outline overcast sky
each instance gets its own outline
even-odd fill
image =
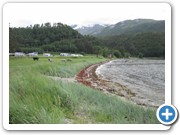
[[[167,4],[158,3],[146,3],[142,4],[138,3],[10,3],[4,6],[8,9],[8,13],[7,13],[11,27],[23,27],[35,24],[40,24],[48,22],[53,23],[59,22],[70,25],[74,24],[83,25],[87,25],[99,23],[102,24],[114,24],[120,21],[126,20],[129,19],[134,19],[141,18],[146,19],[165,20],[167,11]]]

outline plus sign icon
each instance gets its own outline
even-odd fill
[[[169,125],[173,124],[176,120],[178,115],[177,109],[172,105],[164,105],[166,104],[162,105],[157,109],[156,115],[158,119],[161,123],[165,125]]]

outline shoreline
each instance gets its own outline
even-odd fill
[[[107,94],[110,94],[115,95],[121,98],[125,98],[125,99],[134,103],[135,104],[147,107],[153,107],[157,108],[159,106],[149,105],[150,104],[140,102],[138,99],[141,99],[141,97],[137,96],[137,94],[133,92],[125,86],[121,85],[121,84],[104,79],[96,74],[96,69],[100,66],[111,61],[112,60],[104,62],[103,62],[91,65],[83,69],[76,75],[75,80],[78,82],[83,84],[87,86],[101,91]]]

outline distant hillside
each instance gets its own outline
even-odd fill
[[[165,57],[165,33],[163,32],[149,32],[145,33],[133,34],[128,34],[116,36],[112,36],[103,38],[103,45],[114,50],[119,50],[124,56],[124,52],[127,52],[131,54],[129,55],[135,56],[139,56],[137,55],[141,54],[146,57]]]
[[[88,26],[84,26],[80,27],[77,25],[70,26],[72,27],[72,28],[76,30],[83,35],[96,35],[100,33],[106,26],[107,28],[107,25],[106,25],[94,24],[96,25]]]
[[[98,29],[91,30],[91,33],[96,33],[99,37],[102,33],[101,38],[93,36],[85,35],[84,36],[79,33],[75,29],[80,27],[74,24],[73,28],[67,25],[60,23],[56,23],[52,25],[49,23],[41,24],[43,25],[36,24],[32,26],[24,28],[9,28],[9,52],[12,53],[17,51],[26,53],[35,52],[41,53],[48,52],[56,53],[65,52],[87,54],[91,54],[102,55],[106,57],[110,54],[115,54],[116,56],[123,57],[133,56],[138,57],[142,56],[149,57],[164,57],[165,53],[165,42],[164,21],[160,21],[148,20],[136,19],[138,20],[129,20],[122,22],[115,24],[117,25],[106,26],[98,35],[97,32],[101,27],[100,25],[94,25],[93,27]]]
[[[99,36],[111,36],[125,34],[131,34],[147,32],[164,32],[165,30],[165,21],[158,21],[147,19],[137,19],[135,20],[128,20],[121,22],[118,23],[114,25],[109,26],[105,28],[98,34],[95,35]]]
[[[77,30],[77,31],[83,35],[90,35],[103,37],[108,36],[112,36],[124,34],[134,34],[146,32],[164,32],[165,30],[165,22],[164,20],[160,21],[158,21],[150,19],[137,19],[133,20],[127,20],[119,22],[113,25],[101,25],[97,24],[92,26],[86,27],[87,26],[78,28],[76,29],[74,26],[73,28]]]

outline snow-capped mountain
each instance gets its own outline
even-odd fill
[[[75,30],[76,30],[83,35],[104,36],[112,36],[124,34],[133,34],[145,32],[164,32],[165,28],[165,22],[164,20],[160,20],[144,19],[136,19],[132,20],[127,20],[119,22],[115,24],[97,24],[85,26],[76,25],[70,26]]]
[[[144,19],[137,19],[133,20],[127,20],[119,22],[114,25],[111,25],[106,27],[97,35],[95,36],[112,36],[124,34],[134,34],[146,32],[164,32],[165,30],[165,22],[164,20],[160,20]]]
[[[103,29],[108,26],[110,25],[104,24],[94,24],[92,25],[83,26],[81,25],[72,25],[71,27],[75,30],[76,30],[83,35],[95,35],[99,34],[102,30]]]

